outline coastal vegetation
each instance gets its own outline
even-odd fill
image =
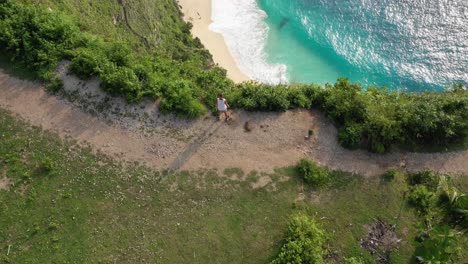
[[[387,256],[392,263],[417,263],[417,257],[427,260],[443,259],[458,263],[467,259],[467,252],[460,250],[468,246],[466,231],[466,202],[464,193],[468,188],[467,177],[450,177],[424,172],[407,175],[401,172],[392,179],[368,178],[337,171],[327,170],[330,179],[326,185],[305,182],[298,168],[283,168],[272,174],[245,172],[238,168],[221,171],[206,170],[183,172],[158,171],[136,164],[121,163],[99,154],[93,154],[90,148],[60,139],[57,135],[29,125],[0,110],[0,223],[0,262],[6,263],[51,262],[120,262],[133,263],[150,262],[173,263],[281,263],[288,261],[310,260],[316,263],[374,263],[378,256]],[[376,222],[387,223],[395,237],[389,250],[379,248],[373,253],[361,243],[367,239],[370,228]],[[417,185],[423,185],[437,197],[423,213],[408,198]],[[254,189],[252,184],[267,175],[273,180],[264,188]],[[244,175],[238,179],[232,175]],[[279,180],[288,176],[288,181]]]
[[[468,179],[457,175],[443,175],[430,171],[408,173],[392,168],[380,177],[369,178],[320,166],[304,158],[294,167],[278,169],[273,173],[245,172],[238,168],[176,172],[152,169],[140,164],[120,162],[70,140],[63,140],[55,134],[29,125],[0,108],[0,263],[61,262],[192,263],[382,263],[459,263],[468,261],[468,235]],[[63,84],[54,71],[62,60],[69,60],[69,70],[83,79],[99,77],[102,89],[136,103],[146,97],[159,101],[160,111],[195,119],[209,112],[218,93],[223,92],[233,106],[250,111],[283,111],[296,108],[320,108],[339,129],[338,138],[341,144],[349,148],[366,148],[379,153],[389,151],[395,146],[417,147],[432,145],[443,147],[455,144],[468,147],[468,91],[458,84],[443,93],[412,93],[393,91],[380,87],[362,87],[343,78],[324,86],[311,84],[271,85],[248,82],[237,84],[226,78],[226,72],[213,64],[210,54],[190,32],[191,25],[182,21],[176,2],[169,0],[76,1],[72,0],[0,0],[0,60],[6,59],[45,82],[51,92],[59,91]],[[254,187],[264,176],[271,180],[263,187]]]
[[[303,214],[298,214],[291,217],[288,228],[286,241],[276,259],[271,262],[273,264],[304,263],[323,263],[324,252],[323,247],[326,240],[325,233],[317,224],[314,218],[311,218]]]
[[[70,60],[70,71],[85,79],[95,76],[100,78],[102,88],[111,93],[123,96],[130,102],[137,102],[145,96],[161,100],[161,110],[166,113],[173,113],[192,118],[196,118],[206,113],[219,92],[223,92],[234,107],[252,111],[283,111],[294,108],[318,108],[323,110],[339,129],[339,139],[342,145],[348,148],[367,148],[373,152],[383,153],[398,145],[416,149],[420,146],[437,146],[441,148],[455,144],[466,148],[468,140],[468,93],[462,85],[456,84],[447,91],[440,93],[433,92],[415,93],[392,91],[382,87],[362,87],[343,78],[334,83],[323,86],[314,84],[270,85],[249,82],[235,84],[227,78],[225,70],[213,65],[209,52],[203,48],[199,40],[192,37],[190,32],[191,24],[182,21],[180,11],[172,0],[149,4],[152,11],[141,11],[143,3],[129,1],[109,2],[79,1],[19,1],[3,0],[0,5],[0,46],[4,54],[11,60],[28,68],[47,83],[52,91],[59,89],[62,81],[54,74],[57,65],[62,59]],[[139,11],[143,14],[141,20],[133,17]],[[158,23],[152,22],[151,17],[159,17]]]

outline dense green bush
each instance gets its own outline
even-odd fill
[[[51,158],[46,157],[41,160],[41,167],[44,173],[47,175],[51,176],[55,174],[57,165],[55,163]]]
[[[441,176],[438,187],[437,187],[440,199],[441,205],[443,205],[445,210],[449,217],[448,218],[449,222],[457,224],[465,228],[468,228],[468,194],[464,193],[460,191],[452,184],[451,179],[445,176]]]
[[[311,106],[323,107],[322,106],[323,102],[325,101],[325,97],[327,93],[323,86],[315,84],[301,84],[297,85],[298,84],[292,86],[295,87],[300,90],[303,95],[310,101],[311,101]],[[303,107],[307,108],[307,105]]]
[[[246,82],[238,85],[231,95],[233,97],[232,102],[238,107],[248,110],[273,111],[284,111],[290,108],[290,101],[288,100],[289,90],[286,86],[282,85],[277,86],[273,86],[264,84],[260,84],[255,82]]]
[[[429,191],[426,186],[422,185],[415,185],[410,191],[408,197],[408,203],[413,206],[419,211],[422,213],[427,213],[430,209],[435,203],[437,198],[434,192]]]
[[[363,132],[364,130],[362,125],[361,124],[353,123],[349,123],[339,129],[338,132],[338,139],[341,145],[345,147],[350,149],[354,149],[358,148],[361,144],[363,137]]]
[[[457,235],[451,230],[449,226],[444,225],[442,226],[438,226],[433,229],[429,232],[427,236],[418,246],[416,250],[415,255],[416,260],[420,263],[457,263],[461,249],[458,242],[459,242]]]
[[[167,83],[163,92],[164,96],[161,101],[160,108],[162,112],[174,112],[182,114],[182,115],[194,118],[200,116],[206,112],[205,107],[194,97],[193,90],[190,86],[190,83],[186,81],[175,81]]]
[[[305,90],[297,87],[295,86],[290,86],[286,88],[289,89],[287,99],[290,103],[290,108],[301,108],[310,109],[312,105],[312,101],[310,97],[309,97],[305,94]]]
[[[326,91],[323,103],[323,108],[329,117],[338,124],[343,124],[351,122],[362,123],[366,120],[366,101],[362,87],[358,84],[351,84],[346,78],[340,78],[333,86],[328,84],[326,86]]]
[[[463,199],[467,196],[456,189],[452,184],[449,177],[443,175],[439,175],[431,171],[424,171],[415,173],[409,175],[408,181],[411,186],[407,199],[409,204],[416,208],[424,219],[424,226],[415,240],[420,243],[416,249],[414,256],[417,263],[457,263],[460,251],[458,243],[459,237],[464,234],[463,229],[468,227],[468,216],[467,212],[468,204],[468,199]]]
[[[431,93],[427,92],[419,94],[414,93],[408,94],[402,94],[400,101],[406,116],[402,121],[402,126],[405,132],[405,139],[416,143],[437,144],[441,145],[463,139],[466,139],[468,132],[468,92],[459,86],[454,86],[453,90],[442,93]]]
[[[368,144],[368,148],[373,151],[379,153],[383,153],[388,151],[392,145],[401,143],[403,138],[403,133],[401,125],[401,119],[399,115],[400,111],[398,100],[398,94],[394,92],[390,92],[384,88],[379,89],[371,87],[366,92],[364,95],[366,104],[366,119],[363,125],[364,129],[363,135]]]
[[[395,169],[389,169],[388,171],[383,174],[382,178],[386,181],[391,181],[398,177],[400,177],[401,173],[399,172]]]
[[[93,47],[84,47],[76,49],[72,53],[73,58],[70,64],[70,70],[82,79],[88,79],[94,76],[98,76],[102,71],[104,66],[109,62],[103,53],[101,47]]]
[[[53,93],[58,91],[62,89],[64,84],[62,80],[56,76],[53,76],[46,85],[46,89],[51,92]]]
[[[45,70],[44,71],[40,71],[40,78],[46,81],[46,89],[51,92],[56,92],[62,88],[63,86],[63,82],[54,72]]]
[[[323,259],[324,251],[323,246],[326,240],[325,233],[319,226],[314,219],[302,214],[298,214],[291,217],[284,245],[283,245],[279,254],[272,262],[272,264],[300,264],[307,263],[311,264],[318,263],[323,263]]]
[[[106,57],[112,62],[116,65],[122,67],[130,67],[135,63],[135,59],[131,50],[128,46],[123,43],[117,43],[119,42],[115,43],[109,43],[109,44],[105,46]]]
[[[425,171],[421,171],[414,173],[412,173],[408,175],[408,181],[410,185],[424,185],[427,187],[431,190],[435,191],[435,190],[439,184],[440,178],[438,174],[433,171],[429,170],[423,170]]]
[[[113,63],[109,63],[103,70],[100,76],[102,81],[101,86],[106,90],[112,93],[120,94],[124,95],[130,101],[139,101],[142,97],[142,85],[138,77],[133,70],[133,69],[125,67],[119,67]]]
[[[14,61],[17,61],[34,70],[41,71],[53,69],[64,55],[66,51],[72,49],[78,45],[80,33],[79,29],[68,17],[56,12],[50,12],[43,8],[37,8],[36,6],[19,4],[12,1],[5,0],[0,2],[0,46],[3,52],[7,52],[11,56]]]
[[[464,214],[468,216],[468,194],[462,194],[458,196],[454,202],[453,206],[453,210],[459,213],[460,213]]]
[[[324,184],[330,180],[330,173],[327,168],[321,167],[317,165],[312,161],[307,159],[302,159],[297,165],[297,171],[299,175],[303,178],[306,183],[314,185],[320,185]]]

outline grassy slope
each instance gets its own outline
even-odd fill
[[[83,31],[88,31],[100,35],[109,40],[116,40],[129,41],[135,45],[140,45],[139,41],[133,37],[131,33],[123,23],[114,24],[112,18],[120,15],[122,11],[117,1],[106,0],[102,1],[97,1],[85,0],[81,1],[67,0],[62,1],[44,0],[23,0],[22,2],[34,4],[42,4],[53,10],[57,9],[71,15],[80,26]]]
[[[103,0],[99,1],[87,0],[75,1],[77,0],[65,0],[61,1],[53,0],[21,0],[22,2],[36,4],[41,4],[54,10],[57,9],[73,17],[83,31],[98,35],[109,41],[114,42],[119,41],[127,43],[135,50],[143,53],[152,52],[158,52],[158,54],[167,56],[174,47],[174,42],[183,26],[180,18],[178,17],[179,11],[174,1],[170,0],[161,0],[157,1],[147,0],[126,0],[122,1],[112,0]],[[129,24],[138,35],[134,34],[128,27],[124,18],[123,5],[127,10],[127,16]],[[146,47],[140,36],[146,37],[150,45]]]
[[[294,211],[301,210],[317,217],[330,235],[329,246],[339,257],[361,255],[370,260],[370,256],[359,247],[358,242],[365,232],[363,225],[378,217],[386,219],[391,223],[397,223],[398,234],[405,240],[399,251],[393,254],[394,263],[407,262],[414,250],[412,239],[415,234],[415,218],[412,212],[402,205],[402,196],[406,185],[401,179],[390,183],[353,176],[338,174],[339,184],[328,190],[316,191],[305,189],[306,200],[302,202],[295,201],[303,187],[294,177],[284,184],[278,181],[280,175],[294,176],[293,172],[287,169],[274,176],[276,190],[271,191],[273,186],[253,191],[249,184],[259,176],[252,172],[247,181],[234,181],[218,176],[216,172],[208,171],[174,174],[152,171],[143,167],[123,166],[112,160],[91,154],[90,150],[75,147],[72,143],[59,141],[54,134],[46,133],[17,121],[4,111],[0,111],[0,174],[9,177],[15,184],[8,191],[0,190],[0,257],[17,263],[43,262],[47,260],[81,262],[130,262],[159,261],[163,263],[266,263],[277,251],[285,230],[288,216]],[[42,164],[52,160],[53,170],[48,172]],[[464,186],[468,186],[467,179],[462,179]],[[237,170],[225,171],[229,175]]]

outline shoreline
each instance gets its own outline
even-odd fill
[[[194,37],[198,37],[204,46],[212,54],[214,62],[223,68],[227,70],[227,76],[236,83],[251,80],[249,77],[240,70],[234,58],[230,52],[225,42],[224,38],[221,34],[214,32],[209,29],[209,26],[212,22],[211,17],[212,5],[211,0],[176,0],[184,15],[184,20],[193,24],[193,27],[191,31]]]

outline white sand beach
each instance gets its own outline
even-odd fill
[[[212,23],[211,16],[211,0],[178,0],[179,5],[180,5],[186,21],[190,21],[193,25],[192,34],[200,39],[203,44],[210,52],[213,56],[213,60],[223,68],[227,70],[227,74],[229,78],[236,82],[241,82],[251,79],[246,75],[240,71],[234,59],[225,43],[223,36],[210,30],[208,26]]]

